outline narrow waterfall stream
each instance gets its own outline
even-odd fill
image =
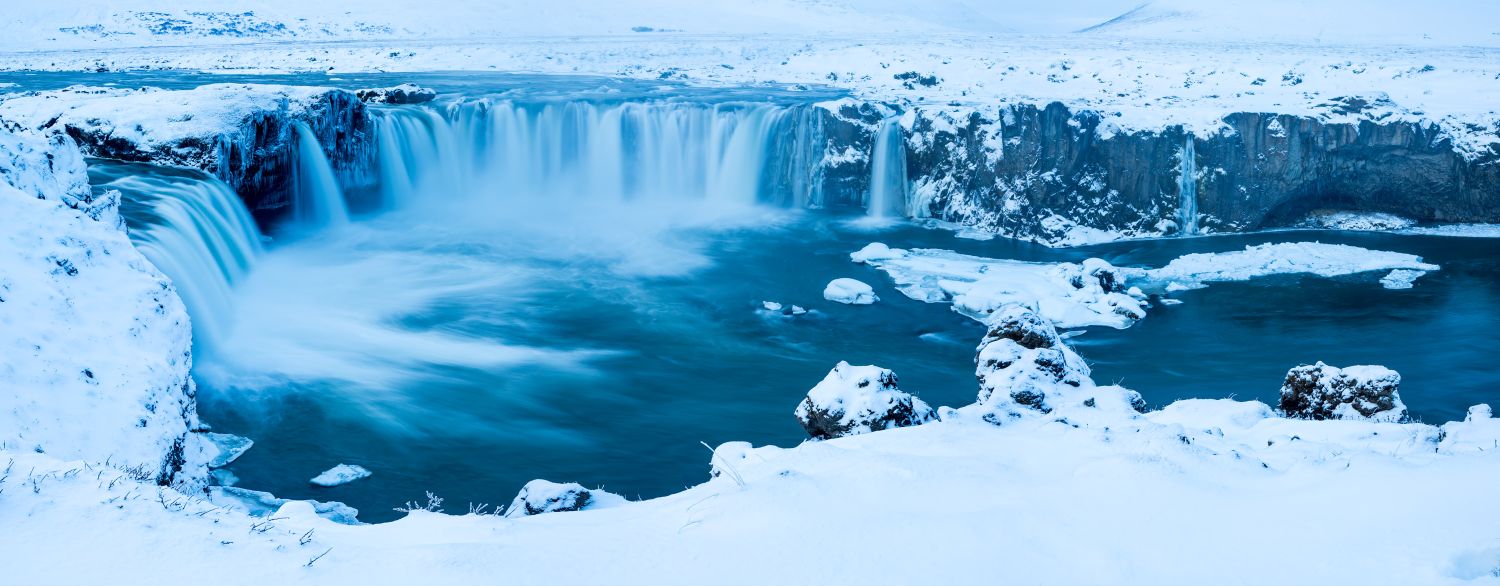
[[[866,214],[874,217],[895,218],[908,217],[907,206],[907,194],[908,184],[904,138],[899,118],[887,118],[880,123],[871,159],[870,196]]]
[[[1179,235],[1189,236],[1197,234],[1199,218],[1198,208],[1196,156],[1193,136],[1189,133],[1185,138],[1183,148],[1180,155],[1180,163],[1178,183],[1179,203]]]

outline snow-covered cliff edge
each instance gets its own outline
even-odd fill
[[[7,123],[0,131],[0,213],[6,229],[0,231],[0,340],[0,447],[7,451],[32,452],[63,460],[81,460],[129,469],[134,477],[164,484],[202,476],[187,464],[201,448],[189,432],[198,424],[190,368],[190,319],[171,283],[134,249],[119,218],[113,193],[97,199],[91,194],[81,153],[70,138],[55,134],[47,138]]]

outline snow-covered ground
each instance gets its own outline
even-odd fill
[[[1359,2],[1157,2],[1116,21],[1136,3],[1090,0],[1038,16],[1038,7],[1015,1],[989,3],[949,0],[917,6],[886,0],[763,0],[749,4],[648,0],[601,4],[577,0],[548,4],[446,0],[435,5],[385,1],[356,10],[282,0],[228,3],[136,0],[69,11],[38,5],[8,15],[0,24],[0,70],[176,69],[251,72],[444,71],[459,70],[595,74],[719,83],[823,84],[850,88],[856,96],[938,107],[997,109],[1005,104],[1058,102],[1104,115],[1103,131],[1153,130],[1180,123],[1198,134],[1222,131],[1221,117],[1239,111],[1306,115],[1334,122],[1420,120],[1438,124],[1466,154],[1484,153],[1500,133],[1500,114],[1485,96],[1500,92],[1500,27],[1496,4],[1476,0],[1450,0],[1416,10],[1394,0]],[[1354,112],[1334,98],[1367,97],[1372,107]],[[1308,11],[1339,16],[1332,20],[1294,16]],[[257,8],[252,16],[217,4]],[[930,78],[932,83],[916,83],[905,73]]]
[[[946,411],[941,422],[780,449],[727,444],[713,460],[721,474],[703,484],[670,497],[586,511],[517,518],[465,514],[471,503],[440,503],[447,515],[419,510],[393,524],[348,527],[318,517],[309,504],[293,502],[260,519],[159,487],[135,483],[112,469],[18,452],[0,492],[0,556],[13,583],[156,583],[165,572],[199,574],[225,584],[304,583],[340,584],[487,583],[499,576],[518,583],[635,583],[702,584],[828,583],[1261,584],[1494,584],[1500,565],[1500,508],[1488,506],[1500,476],[1500,419],[1443,425],[1281,420],[1261,403],[1194,400],[1140,417],[1117,414],[1086,424],[1061,415],[1030,417],[999,426],[961,412]]]
[[[350,526],[352,510],[225,487],[196,490],[209,460],[229,458],[235,442],[200,434],[191,395],[188,318],[170,283],[128,244],[110,198],[93,199],[72,141],[7,125],[0,140],[0,441],[0,583],[157,583],[185,574],[220,583],[598,583],[1495,584],[1500,582],[1500,507],[1491,506],[1500,477],[1500,420],[1478,405],[1466,421],[1441,424],[1287,419],[1257,402],[1189,399],[1143,415],[1103,396],[1125,392],[1081,379],[1059,384],[1046,412],[1009,405],[1008,417],[993,418],[997,393],[972,406],[935,409],[939,421],[781,448],[729,443],[704,456],[704,483],[667,497],[635,503],[595,490],[608,506],[586,507],[576,486],[539,481],[515,501],[498,486],[492,504],[541,501],[584,510],[512,517],[481,503],[417,502],[400,522]],[[1417,7],[1394,0],[1167,2],[1085,1],[1070,7],[1011,2],[834,0],[560,2],[318,3],[281,0],[126,0],[80,4],[21,3],[0,15],[0,69],[96,70],[148,67],[240,71],[413,71],[467,69],[601,74],[720,83],[827,84],[933,108],[997,108],[1007,103],[1057,101],[1102,113],[1108,130],[1153,129],[1174,123],[1212,133],[1230,111],[1270,111],[1332,120],[1425,120],[1439,125],[1467,154],[1482,154],[1500,134],[1500,24],[1493,2],[1454,0]],[[1101,262],[1043,265],[871,245],[854,258],[884,269],[908,296],[931,302],[947,300],[976,319],[1025,305],[1055,326],[1126,325],[1145,314],[1145,288],[1175,289],[1275,273],[1349,274],[1381,270],[1398,286],[1437,268],[1409,255],[1299,242],[1181,258],[1159,269],[1117,268]],[[249,98],[296,103],[297,96],[224,85],[221,103],[179,104],[156,92],[98,94],[132,100],[137,142],[166,144],[245,110]],[[45,96],[5,105],[29,129],[47,126]],[[1353,94],[1387,99],[1350,113],[1332,99]],[[87,123],[91,98],[76,91],[67,115]],[[839,388],[840,404],[869,404]]]

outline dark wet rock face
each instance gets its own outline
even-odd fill
[[[1379,366],[1353,366],[1340,369],[1320,362],[1314,365],[1303,365],[1290,370],[1281,391],[1280,408],[1285,417],[1318,420],[1344,419],[1376,421],[1405,422],[1409,420],[1408,412],[1398,393],[1400,375],[1395,371]]]
[[[811,438],[828,439],[926,423],[937,418],[935,412],[924,402],[899,389],[896,376],[892,371],[873,366],[853,366],[841,361],[823,381],[811,390],[795,411],[796,416]]]

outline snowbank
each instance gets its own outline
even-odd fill
[[[191,363],[189,318],[173,286],[133,248],[118,217],[116,193],[96,200],[90,192],[81,154],[69,138],[57,136],[45,139],[10,125],[0,129],[0,215],[6,227],[0,231],[0,332],[0,433],[0,449],[130,468],[137,476],[164,483],[203,476],[187,462],[205,460],[203,446],[189,431],[197,422],[193,383],[188,374]]]

